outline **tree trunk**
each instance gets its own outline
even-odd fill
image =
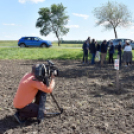
[[[58,37],[58,46],[60,46],[60,41]]]
[[[57,32],[56,31],[56,36],[58,39],[58,46],[60,46],[60,40]]]
[[[118,38],[116,28],[114,27],[115,38]]]

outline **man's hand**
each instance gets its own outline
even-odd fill
[[[51,74],[51,78],[55,78],[56,74],[57,76],[57,71],[56,70],[52,72],[54,73]]]
[[[51,79],[54,79],[55,77],[53,73],[51,76]]]
[[[52,89],[54,89],[55,85],[55,79],[53,77],[51,80],[51,84],[50,84]]]

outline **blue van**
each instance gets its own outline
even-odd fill
[[[52,46],[52,43],[50,41],[44,40],[40,38],[36,37],[21,37],[23,38],[19,39],[18,44],[19,47],[48,47]]]

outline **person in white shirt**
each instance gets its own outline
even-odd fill
[[[127,64],[124,66],[129,66],[127,65],[132,63],[132,48],[130,44],[128,43],[126,43],[126,45],[124,49],[124,62]]]

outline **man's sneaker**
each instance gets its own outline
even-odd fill
[[[20,120],[19,115],[19,113],[17,111],[14,115],[14,117],[19,124],[23,124],[27,121],[25,120]]]
[[[43,119],[37,119],[38,124],[41,124],[45,121]]]

